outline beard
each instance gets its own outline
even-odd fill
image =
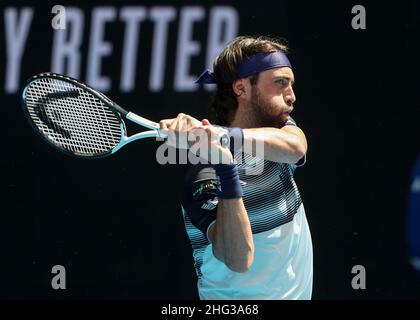
[[[252,124],[252,126],[257,127],[271,127],[280,128],[284,126],[288,120],[288,116],[283,113],[285,109],[276,105],[265,99],[261,94],[257,86],[253,85],[252,88],[252,94],[250,104],[248,110],[249,110],[248,115],[249,118],[247,122]]]

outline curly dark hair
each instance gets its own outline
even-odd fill
[[[213,64],[213,69],[215,74],[217,85],[217,90],[212,100],[210,107],[215,113],[216,121],[219,125],[228,126],[233,120],[237,107],[237,100],[232,87],[232,81],[235,79],[237,66],[241,64],[249,56],[259,53],[266,53],[276,51],[282,51],[288,54],[288,48],[284,40],[263,36],[239,36],[227,45],[224,49],[216,58]],[[258,74],[250,76],[251,85],[255,85],[258,80]]]

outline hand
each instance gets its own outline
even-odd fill
[[[202,127],[202,122],[186,114],[180,113],[176,118],[170,119],[164,119],[159,122],[160,126],[160,131],[167,134],[168,137],[166,143],[168,145],[180,149],[189,149],[191,145],[187,137],[190,135],[191,130]]]
[[[194,154],[209,163],[214,164],[228,164],[233,163],[233,157],[228,146],[224,148],[221,144],[221,137],[228,134],[227,130],[221,127],[216,126],[212,126],[206,118],[201,121],[202,126],[191,130],[191,134],[195,137],[189,139],[195,141],[190,148],[190,152]],[[196,139],[199,138],[199,141]]]

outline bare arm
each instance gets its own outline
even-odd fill
[[[213,252],[216,258],[222,261],[232,270],[238,272],[246,272],[253,263],[254,247],[251,228],[248,216],[242,200],[242,198],[226,200],[220,198],[217,210],[217,218],[214,224],[210,226],[208,233],[209,238],[213,244]],[[274,128],[265,128],[243,129],[245,146],[247,144],[252,146],[251,154],[256,155],[258,151],[257,144],[263,145],[264,159],[277,162],[290,163],[295,163],[305,156],[307,149],[307,143],[306,138],[302,130],[295,126],[286,126],[280,129]]]
[[[217,211],[217,217],[215,223],[210,226],[208,233],[209,239],[212,243],[213,247],[213,253],[215,257],[225,263],[232,271],[239,272],[245,272],[249,269],[253,262],[254,250],[254,246],[250,223],[242,198],[235,199],[219,199]]]
[[[215,223],[210,226],[207,233],[213,247],[213,253],[216,258],[225,263],[227,267],[236,272],[244,272],[248,270],[253,263],[254,251],[254,245],[250,223],[247,212],[241,197],[230,199],[224,199],[219,196]],[[211,126],[207,119],[200,122],[188,115],[179,114],[177,118],[164,120],[160,122],[161,129],[177,134],[184,133],[189,131],[203,134],[205,132],[209,135],[210,139],[201,139],[190,148],[190,151],[200,151],[200,148],[192,148],[201,144],[208,145],[208,154],[205,152],[200,152],[200,157],[207,156],[206,160],[217,161],[213,164],[218,164],[220,159],[225,159],[228,161],[222,163],[232,163],[233,157],[228,148],[223,148],[219,143],[217,138],[220,131],[225,129],[218,128]],[[211,154],[221,155],[221,157],[211,158]],[[177,144],[172,141],[168,141],[179,148]],[[200,131],[194,131],[199,127]],[[198,207],[194,210],[200,210]]]
[[[263,149],[264,159],[276,162],[289,163],[295,163],[305,156],[307,149],[307,143],[306,138],[302,130],[295,126],[285,126],[281,129],[273,128],[265,128],[243,129],[244,135],[244,152],[249,153],[257,157]],[[253,149],[249,149],[251,145]]]

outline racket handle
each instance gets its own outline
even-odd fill
[[[160,138],[166,139],[168,136],[167,134],[159,130],[157,130],[158,134]]]

